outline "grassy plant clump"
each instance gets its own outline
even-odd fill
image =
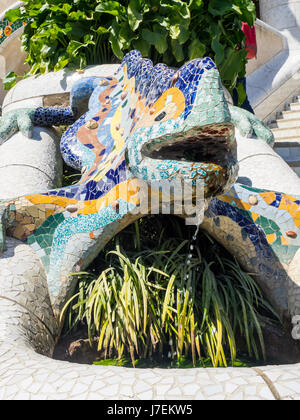
[[[68,166],[64,163],[63,165],[63,169],[62,186],[65,187],[72,185],[74,185],[79,182],[82,176],[83,175],[76,170]]]
[[[262,314],[272,313],[272,309],[263,297],[259,288],[251,276],[243,271],[235,261],[218,245],[204,233],[200,233],[190,256],[190,239],[193,235],[193,229],[187,227],[178,219],[168,217],[150,218],[138,222],[121,233],[112,241],[106,253],[101,253],[92,269],[101,273],[97,277],[93,272],[81,274],[78,293],[65,306],[67,313],[66,329],[71,330],[80,322],[86,323],[91,342],[96,336],[98,343],[98,350],[103,352],[104,359],[122,359],[130,356],[133,365],[144,359],[157,359],[174,361],[191,360],[194,366],[204,366],[211,365],[215,367],[234,365],[237,355],[236,336],[243,337],[246,341],[249,356],[258,359],[265,356],[264,342],[261,328]]]

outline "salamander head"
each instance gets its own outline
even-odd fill
[[[176,72],[160,64],[154,67],[149,60],[143,60],[137,52],[132,52],[124,58],[123,69],[125,76],[125,83],[131,93],[131,106],[134,110],[133,127],[128,141],[127,156],[128,165],[133,175],[148,181],[158,181],[163,179],[174,180],[179,180],[195,186],[199,184],[203,186],[205,198],[220,194],[230,188],[235,181],[237,176],[236,144],[233,125],[218,71],[214,63],[208,58],[194,60],[188,63]]]

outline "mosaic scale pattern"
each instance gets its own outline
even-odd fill
[[[212,200],[207,211],[203,227],[229,250],[248,271],[255,275],[258,282],[280,315],[283,320],[288,320],[290,316],[298,313],[300,308],[299,301],[299,287],[295,280],[290,278],[289,268],[299,249],[300,241],[300,197],[291,196],[286,194],[252,188],[236,183],[229,192]]]

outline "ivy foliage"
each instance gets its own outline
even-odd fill
[[[92,64],[112,63],[122,59],[125,53],[132,49],[139,49],[144,57],[149,57],[154,63],[163,62],[171,66],[178,67],[188,60],[205,56],[213,58],[219,69],[224,85],[231,91],[235,86],[237,77],[245,74],[246,55],[244,44],[245,38],[241,28],[241,21],[247,22],[252,26],[256,17],[255,6],[252,0],[125,0],[118,1],[106,0],[75,0],[71,1],[55,0],[27,0],[20,9],[10,10],[6,16],[12,22],[21,19],[29,22],[22,37],[22,45],[27,54],[27,61],[31,67],[30,74],[34,74],[60,70],[66,67],[79,69]],[[7,88],[14,84],[11,73]]]

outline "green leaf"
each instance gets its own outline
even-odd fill
[[[226,14],[227,13],[232,10],[233,6],[233,0],[225,0],[227,1],[221,0],[210,0],[209,2],[208,11],[214,16],[221,16]]]
[[[178,4],[179,8],[178,9],[179,13],[183,19],[189,19],[191,15],[190,16],[190,11],[188,6],[185,2],[178,0],[173,0],[172,3],[173,4]]]
[[[69,21],[81,21],[89,19],[89,16],[84,11],[78,10],[69,13]]]
[[[17,82],[17,80],[19,76],[14,72],[10,72],[2,79],[2,83],[5,90],[8,90],[15,86]]]
[[[119,2],[113,1],[103,1],[96,7],[95,11],[101,13],[105,13],[110,14],[114,16],[119,16],[123,8]]]
[[[171,11],[174,13],[178,13],[179,17],[179,18],[188,19],[190,18],[190,12],[188,4],[181,0],[174,0],[170,1],[162,1],[159,3],[163,6],[170,7],[174,10]]]
[[[54,71],[58,71],[63,69],[64,68],[68,65],[70,60],[69,59],[67,56],[60,56],[54,68]]]
[[[212,40],[212,45],[211,43],[212,48],[215,53],[215,62],[217,66],[221,64],[224,58],[224,45],[222,45],[216,37]]]
[[[247,22],[252,28],[256,18],[256,10],[255,5],[253,1],[247,0],[243,0],[245,1],[239,2],[239,6],[235,4],[233,8],[240,16],[241,21]]]
[[[143,39],[149,43],[149,44],[154,45],[157,51],[161,54],[162,54],[167,50],[168,46],[167,40],[165,36],[160,32],[153,32],[147,29],[143,29],[142,34]]]
[[[189,8],[190,6],[190,10],[196,10],[197,12],[202,11],[204,3],[204,1],[202,0],[191,0],[190,3]]]
[[[82,69],[86,67],[87,66],[87,62],[85,54],[82,52],[79,53],[79,54],[71,59],[68,67],[73,70]]]
[[[171,38],[175,40],[176,39],[179,37],[180,33],[180,29],[178,24],[177,24],[173,26],[170,26],[170,34]]]
[[[150,44],[146,41],[142,39],[137,39],[139,40],[134,40],[133,43],[134,48],[140,51],[143,57],[148,57],[150,48]]]
[[[129,23],[123,23],[123,24],[119,26],[119,30],[118,34],[119,38],[119,42],[122,50],[126,50],[130,49],[130,46],[133,40],[138,39],[138,35],[132,31],[128,24]]]
[[[109,41],[111,45],[112,50],[115,55],[118,59],[122,60],[122,59],[124,55],[122,51],[122,43],[120,43],[119,32],[119,28],[117,25],[113,24],[111,28],[111,32],[110,34]]]
[[[54,42],[50,44],[51,45],[45,43],[41,49],[40,48],[40,52],[41,56],[46,57],[47,57],[53,54],[56,50],[57,46],[57,42]]]
[[[127,11],[128,13],[128,20],[130,27],[133,31],[137,30],[139,26],[143,19],[143,12],[141,9],[142,4],[141,0],[130,0]]]
[[[177,40],[172,40],[171,42],[172,48],[172,52],[177,62],[180,63],[184,60],[185,57],[182,45],[181,46]]]
[[[142,32],[142,38],[150,44],[153,45],[160,40],[161,36],[162,35],[154,33],[148,29],[143,29]]]
[[[15,22],[21,19],[22,16],[21,11],[18,7],[17,9],[12,9],[6,12],[5,17],[5,18],[14,23]]]
[[[69,15],[70,12],[73,6],[70,4],[64,3],[61,7],[57,5],[51,5],[50,7],[48,3],[46,3],[41,9],[41,11],[47,11],[49,14],[49,11],[52,11],[56,13],[57,14],[60,12],[64,14]]]
[[[242,15],[242,11],[240,7],[237,5],[233,5],[233,7],[232,7],[235,12],[240,15]]]
[[[246,99],[247,95],[243,85],[242,83],[239,83],[236,88],[238,95],[238,106],[241,106]]]
[[[76,56],[80,57],[80,68],[85,67],[87,65],[85,63],[84,67],[83,64],[81,64],[85,61],[86,63],[85,51],[85,50],[88,46],[89,45],[94,45],[94,42],[92,41],[88,41],[84,43],[83,43],[76,41],[71,41],[68,46],[67,49],[67,53],[70,57],[74,57],[74,59],[78,61]],[[81,50],[82,50],[84,51],[80,51]]]
[[[75,56],[77,54],[80,49],[84,47],[84,44],[78,41],[72,40],[69,44],[67,50],[67,54]]]
[[[226,56],[224,62],[219,66],[219,70],[223,81],[234,81],[235,84],[235,78],[236,78],[238,74],[244,66],[246,53],[244,50],[237,50],[230,48],[228,48],[226,52]]]
[[[168,48],[168,44],[166,38],[164,37],[162,37],[159,42],[155,43],[155,47],[156,49],[159,53],[160,54],[164,54]]]
[[[189,38],[190,34],[189,30],[184,26],[179,24],[175,24],[177,25],[170,26],[170,35],[172,39],[177,39],[180,44],[184,44]]]
[[[189,58],[191,60],[198,58],[202,58],[204,55],[206,51],[206,46],[197,39],[194,39],[188,48]]]
[[[102,26],[99,26],[96,31],[98,34],[105,34],[109,32],[110,31],[106,28]]]
[[[65,29],[67,37],[72,41],[73,40],[79,41],[88,33],[90,29],[90,25],[88,21],[84,22],[79,21],[77,22],[67,22],[64,29]],[[55,26],[53,26],[53,29],[55,29]],[[57,29],[60,30],[60,28]]]

